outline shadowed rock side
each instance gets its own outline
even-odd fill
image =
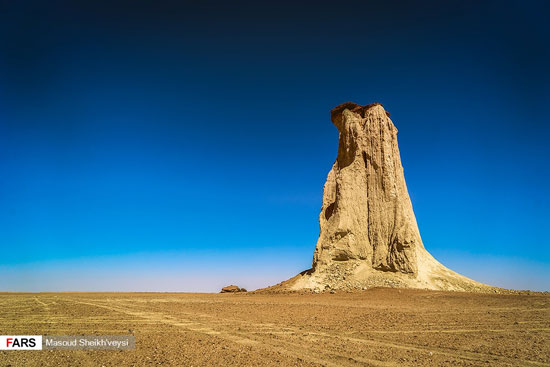
[[[446,268],[438,262],[426,251],[422,242],[405,182],[397,140],[397,130],[384,108],[379,103],[363,106],[348,102],[334,108],[331,112],[331,118],[339,132],[339,145],[337,158],[330,171],[324,186],[323,203],[319,218],[320,234],[313,257],[313,268],[269,289],[293,290],[308,289],[316,291],[335,289],[362,289],[380,286],[475,291],[491,291],[493,288],[466,278]]]

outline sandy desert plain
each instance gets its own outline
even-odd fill
[[[272,294],[250,292],[235,294],[179,293],[0,293],[0,335],[136,335],[137,349],[128,351],[0,351],[0,366],[20,366],[385,366],[550,366],[550,297],[549,293],[485,294],[404,289],[376,288],[360,292]]]

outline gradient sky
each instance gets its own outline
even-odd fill
[[[549,181],[550,26],[545,1],[324,2],[202,1],[24,1],[0,3],[0,290],[28,291],[97,290],[215,291],[232,282],[251,289],[282,281],[309,267],[319,231],[318,218],[324,181],[337,153],[338,134],[329,117],[330,108],[349,100],[362,104],[382,102],[396,124],[407,183],[425,246],[442,264],[482,282],[512,288],[550,290]]]

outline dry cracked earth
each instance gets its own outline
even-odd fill
[[[492,295],[414,290],[374,289],[358,293],[314,294],[291,294],[81,293],[0,294],[0,335],[136,335],[137,350],[126,351],[0,351],[0,366],[385,366],[550,366],[550,295],[537,293],[528,295]]]

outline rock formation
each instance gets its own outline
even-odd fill
[[[235,293],[242,292],[246,292],[248,291],[244,288],[241,288],[235,285],[230,285],[222,288],[220,293]]]
[[[338,106],[331,111],[331,120],[339,130],[339,144],[337,158],[328,175],[324,188],[322,208],[319,218],[320,234],[313,257],[313,268],[300,274],[295,277],[272,288],[289,290],[310,289],[318,292],[333,289],[362,289],[379,286],[478,291],[492,288],[460,275],[446,268],[434,259],[424,248],[406,186],[397,140],[397,130],[383,106],[377,103],[362,106],[349,102]]]

